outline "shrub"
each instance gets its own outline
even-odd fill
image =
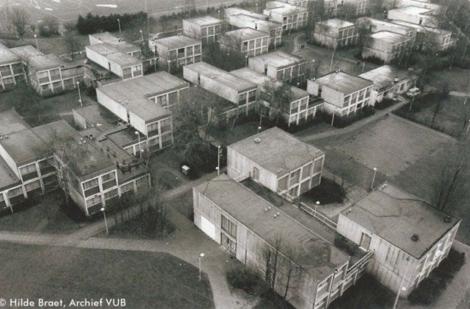
[[[230,268],[226,273],[226,277],[227,281],[231,287],[236,289],[240,289],[251,295],[259,295],[266,290],[266,286],[264,282],[261,278],[256,271],[244,265],[238,265]]]
[[[305,192],[305,196],[314,201],[319,201],[322,205],[326,204],[335,203],[342,203],[346,195],[345,191],[343,187],[332,180],[326,178],[322,178],[321,184],[319,186],[315,187],[306,193]]]
[[[397,103],[397,102],[393,100],[388,98],[384,98],[381,102],[377,102],[374,106],[375,109],[382,110],[387,108]]]
[[[448,255],[435,270],[432,271],[429,277],[423,280],[416,289],[415,289],[409,294],[408,299],[411,304],[429,305],[435,302],[447,286],[450,281],[465,263],[465,253],[460,253],[453,249],[452,248]]]
[[[360,110],[350,115],[346,116],[340,116],[336,115],[334,121],[333,126],[337,128],[343,128],[350,125],[355,122],[362,119],[374,114],[375,113],[375,109],[371,106],[365,106]],[[321,113],[321,116],[325,122],[330,123],[331,123],[332,116],[329,114],[325,113]]]

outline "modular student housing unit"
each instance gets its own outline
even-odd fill
[[[261,100],[261,104],[262,104],[269,108],[270,112],[280,112],[283,119],[288,126],[294,125],[298,125],[303,122],[314,118],[316,114],[319,105],[318,102],[310,101],[309,95],[305,90],[292,86],[287,88],[286,100],[282,102],[280,107],[274,107],[271,102],[272,94],[267,91],[266,87],[271,87],[273,90],[283,86],[282,82],[273,81],[263,74],[256,72],[248,68],[243,68],[229,72],[240,78],[254,83],[258,85],[259,94],[258,96]]]
[[[269,45],[273,47],[278,46],[282,44],[282,24],[275,22],[267,20],[267,16],[242,9],[238,8],[225,8],[225,19],[231,26],[239,28],[249,28],[269,33],[270,37]]]
[[[305,78],[307,66],[306,61],[293,55],[280,51],[277,51],[254,57],[250,57],[248,60],[248,67],[257,72],[265,75],[275,80],[290,82],[296,80],[300,81]]]
[[[53,54],[45,54],[34,47],[30,45],[11,48],[10,51],[12,52],[22,59],[23,63],[27,69],[28,80],[33,89],[41,96],[46,96],[58,94],[68,90],[76,89],[77,83],[83,80],[84,74],[84,69],[82,64],[78,63],[66,63]]]
[[[142,54],[140,47],[126,42],[114,36],[107,32],[101,33],[89,35],[90,46],[86,46],[86,55],[88,59],[123,79],[127,79],[142,76],[143,74],[143,61],[140,59]]]
[[[143,135],[141,139],[141,147],[138,149],[146,149],[152,152],[165,148],[173,144],[173,125],[171,109],[176,105],[181,103],[186,97],[186,93],[189,87],[188,83],[166,72],[159,72],[136,78],[109,84],[97,88],[97,98],[99,103],[120,119],[135,129],[138,133]]]
[[[238,181],[250,178],[274,192],[292,199],[294,199],[316,186],[320,184],[324,161],[325,156],[324,153],[315,147],[304,143],[279,128],[272,128],[240,141],[227,147],[227,172],[231,179]]]
[[[211,16],[203,16],[187,19],[183,19],[183,34],[185,35],[202,41],[203,44],[216,42],[219,37],[222,33],[223,21]]]
[[[0,92],[15,87],[18,82],[26,80],[26,75],[23,64],[22,59],[14,53],[7,47],[4,44],[0,43]]]
[[[430,272],[437,267],[444,258],[448,255],[461,221],[434,208],[419,198],[389,184],[385,184],[365,197],[352,207],[345,210],[339,215],[337,228],[337,232],[364,249],[374,251],[374,257],[367,270],[377,278],[379,282],[396,292],[400,290],[403,296],[407,296],[424,279],[429,276]]]

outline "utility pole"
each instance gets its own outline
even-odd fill
[[[332,70],[334,59],[337,46],[336,44],[333,50],[330,62],[329,71],[331,72]]]

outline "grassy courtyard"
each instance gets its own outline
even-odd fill
[[[0,230],[6,231],[25,232],[60,233],[70,233],[76,231],[89,222],[84,216],[79,208],[71,202],[68,206],[65,203],[62,192],[54,192],[43,197],[37,202],[32,202],[22,207],[14,207],[14,212],[12,215],[9,210],[4,210],[0,215]]]
[[[452,164],[449,160],[456,146],[456,140],[448,136],[396,116],[390,116],[351,133],[315,141],[314,145],[319,147],[326,152],[326,166],[332,173],[344,177],[347,181],[361,186],[366,189],[370,186],[373,174],[373,167],[377,168],[376,184],[385,181],[396,185],[407,190],[407,191],[431,202],[435,199],[439,182],[447,164]],[[467,163],[462,169],[459,183],[449,205],[449,211],[463,219],[457,238],[467,243],[470,243],[470,215],[466,202],[470,197],[470,182],[464,181],[470,177],[470,168]],[[470,146],[467,141],[466,150],[461,155],[470,158]]]
[[[209,282],[205,276],[199,282],[197,268],[169,254],[160,253],[133,252],[109,250],[97,250],[70,248],[33,246],[24,246],[9,244],[0,244],[0,261],[3,266],[0,271],[0,288],[2,298],[27,297],[33,300],[38,298],[55,299],[63,299],[66,303],[70,300],[110,298],[125,298],[127,308],[214,308],[212,294]]]

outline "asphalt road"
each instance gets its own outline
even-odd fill
[[[79,14],[85,15],[90,12],[95,14],[106,15],[114,13],[145,11],[146,5],[150,15],[157,16],[181,11],[186,7],[193,2],[197,8],[204,8],[208,6],[215,7],[242,2],[244,0],[0,0],[0,9],[7,7],[19,6],[28,9],[33,21],[37,21],[48,15],[57,17],[61,21],[68,21],[75,20]]]

